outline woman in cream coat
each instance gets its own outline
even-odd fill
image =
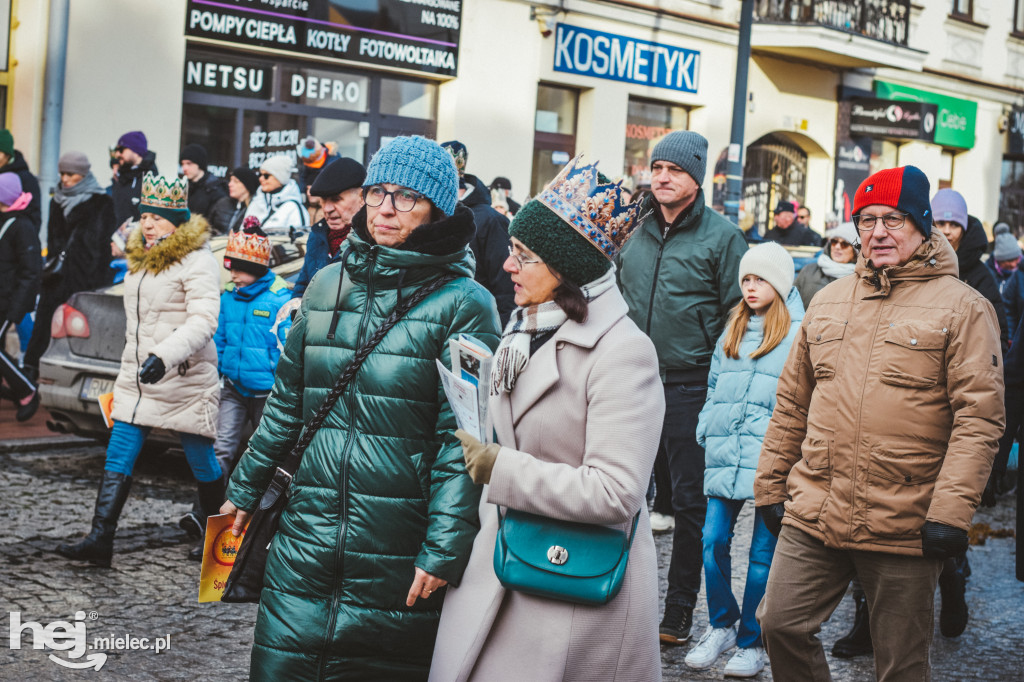
[[[125,249],[129,268],[124,284],[124,303],[127,321],[125,347],[114,391],[112,428],[90,533],[77,543],[60,545],[57,551],[64,556],[108,567],[111,562],[115,529],[131,485],[133,466],[151,428],[158,427],[177,433],[199,487],[200,504],[206,513],[216,513],[223,500],[222,472],[213,450],[219,402],[219,383],[216,348],[213,339],[219,316],[220,292],[219,266],[209,247],[209,224],[201,215],[192,216],[187,208],[187,181],[146,175],[143,182],[140,225],[128,239]]]
[[[645,500],[665,410],[654,345],[627,316],[627,307],[616,286],[611,259],[629,234],[636,215],[617,185],[599,185],[596,169],[574,159],[537,199],[523,206],[510,227],[512,247],[504,267],[514,281],[516,305],[496,355],[490,406],[498,443],[485,445],[460,430],[468,471],[477,483],[486,483],[480,509],[481,525],[462,584],[447,591],[429,679],[438,681],[494,680],[618,680],[637,682],[661,679],[658,637],[657,561]],[[492,568],[500,506],[556,519],[611,526],[629,534],[634,516],[640,516],[621,590],[606,606],[585,606],[504,589]],[[590,222],[578,209],[586,202],[613,207]]]

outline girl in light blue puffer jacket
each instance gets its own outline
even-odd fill
[[[754,676],[765,666],[766,660],[755,611],[764,593],[776,539],[765,526],[759,511],[755,511],[745,590],[741,607],[732,594],[730,552],[734,526],[745,501],[753,499],[753,484],[763,439],[776,402],[776,385],[805,312],[798,291],[793,287],[794,263],[786,250],[772,241],[751,248],[741,260],[739,274],[743,299],[733,310],[725,330],[715,347],[709,378],[707,401],[699,416],[697,439],[704,448],[706,464],[704,490],[708,503],[703,535],[703,555],[710,625],[701,639],[684,660],[691,669],[710,668],[721,654],[736,645],[740,648],[725,666],[726,676]]]

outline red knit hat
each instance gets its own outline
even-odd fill
[[[853,212],[855,216],[865,207],[871,205],[886,205],[908,214],[918,229],[929,239],[932,226],[932,216],[930,202],[930,186],[927,178],[921,170],[914,166],[907,166],[883,170],[868,177],[859,187],[854,198]]]

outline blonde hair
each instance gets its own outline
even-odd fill
[[[753,359],[760,358],[774,350],[787,336],[792,321],[787,307],[781,295],[776,292],[776,296],[770,305],[764,320],[763,340],[759,347],[749,356]],[[723,346],[726,356],[732,359],[740,359],[739,350],[742,339],[747,329],[751,316],[756,314],[745,300],[741,300],[731,311]]]

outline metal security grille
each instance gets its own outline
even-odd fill
[[[748,147],[744,169],[743,192],[743,205],[747,216],[754,218],[751,229],[762,235],[773,227],[772,212],[779,200],[793,201],[800,204],[804,204],[807,162],[807,154],[795,144],[778,135],[771,134],[761,138]]]
[[[907,45],[910,14],[910,0],[758,0],[755,5],[756,19],[761,22],[790,23],[817,25],[866,36],[903,46]]]

